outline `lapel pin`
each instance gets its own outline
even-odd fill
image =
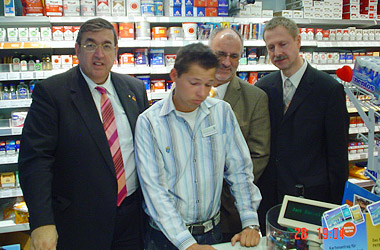
[[[132,96],[132,100],[135,101],[136,101],[136,100],[135,96]]]
[[[166,148],[166,152],[169,153],[170,151],[170,147],[168,145]]]

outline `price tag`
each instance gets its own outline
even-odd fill
[[[19,80],[20,78],[20,73],[18,72],[12,72],[8,73],[8,79],[11,80]]]
[[[18,49],[22,47],[22,43],[20,42],[7,42],[9,43],[4,43],[3,48],[6,49]]]
[[[21,135],[22,133],[22,127],[12,127],[12,135]]]
[[[5,198],[12,197],[14,196],[12,190],[13,189],[4,189],[1,191],[0,198]]]
[[[8,73],[0,73],[0,80],[7,80],[8,78]]]
[[[34,75],[33,72],[21,72],[21,79],[34,79]]]
[[[365,127],[359,127],[358,130],[359,128],[359,132],[363,133],[368,132],[368,129]]]

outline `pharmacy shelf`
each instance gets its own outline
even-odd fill
[[[362,153],[349,153],[348,157],[349,159],[349,161],[366,160],[368,159],[368,152],[364,152]],[[375,157],[377,154],[377,152],[375,152]]]
[[[1,188],[0,191],[0,198],[7,198],[18,197],[23,196],[22,189],[20,188]]]
[[[6,155],[0,156],[0,165],[9,164],[14,164],[18,162],[18,154],[15,154],[11,155]]]
[[[33,99],[20,99],[16,100],[0,100],[0,109],[15,108],[21,108],[30,107],[32,100]]]
[[[336,48],[343,47],[355,47],[353,48],[360,47],[364,47],[368,48],[373,47],[380,47],[380,41],[368,40],[370,41],[316,41],[316,46],[319,47],[332,47]]]
[[[365,133],[368,133],[368,128],[364,126],[360,126],[362,127],[350,127],[349,130],[349,134]],[[375,127],[375,132],[379,132],[380,130],[380,126],[378,125],[376,126]]]
[[[29,223],[17,224],[12,220],[4,220],[0,221],[0,233],[8,233],[21,231],[25,231],[29,230]]]
[[[8,136],[17,135],[21,135],[22,131],[22,127],[0,127],[0,136]]]

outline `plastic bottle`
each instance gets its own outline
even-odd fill
[[[52,56],[48,55],[44,58],[46,58],[46,70],[52,70],[52,64],[51,57]]]
[[[5,83],[4,85],[2,97],[3,100],[9,100],[10,98],[10,92],[8,87]]]
[[[34,70],[37,71],[42,71],[42,62],[41,64],[40,60],[37,59],[34,65]]]
[[[11,83],[9,89],[9,94],[10,92],[9,99],[17,99],[17,91],[14,83]]]
[[[15,72],[19,72],[20,70],[20,58],[17,52],[16,52],[12,59],[12,71]]]
[[[20,81],[20,82],[17,87],[17,91],[18,99],[27,99],[29,97],[29,93],[28,86],[24,81]]]
[[[34,69],[35,63],[33,59],[33,56],[31,55],[29,55],[28,67],[28,71],[32,71],[36,70]]]
[[[27,59],[25,55],[21,55],[21,59],[20,64],[21,71],[26,71],[28,70]]]

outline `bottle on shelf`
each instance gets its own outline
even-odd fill
[[[27,59],[25,55],[21,55],[20,65],[21,71],[28,71]]]
[[[29,97],[29,93],[28,86],[24,81],[20,81],[20,82],[17,87],[17,91],[18,99],[27,99]]]
[[[42,71],[42,62],[41,64],[40,60],[36,59],[36,61],[34,65],[34,70],[37,71]]]
[[[17,91],[14,83],[11,83],[9,89],[9,94],[10,92],[9,99],[17,99]]]
[[[17,52],[15,52],[15,54],[12,59],[12,71],[15,72],[19,72],[20,70],[20,58]]]
[[[29,55],[28,66],[28,71],[32,71],[36,70],[34,69],[35,65],[35,63],[33,59],[33,56],[31,55]]]
[[[10,98],[10,91],[7,85],[5,83],[3,88],[2,99],[5,100],[9,100]]]
[[[46,70],[52,70],[52,63],[51,56],[50,55],[46,55],[45,59],[46,57]]]
[[[41,59],[42,65],[42,70],[46,70],[47,66],[46,60],[46,56],[44,55],[43,54]]]

